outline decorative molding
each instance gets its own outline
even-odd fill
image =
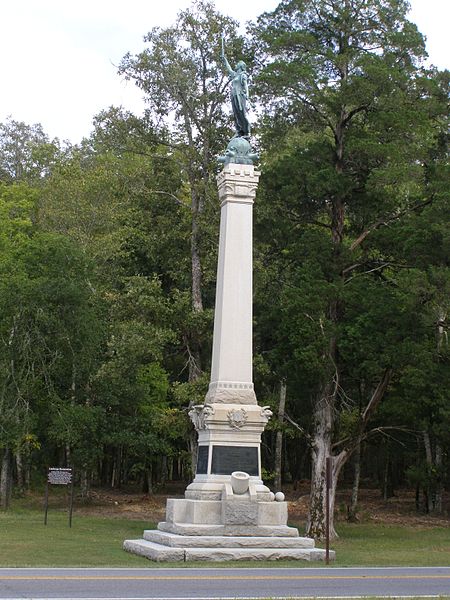
[[[234,409],[230,410],[227,414],[228,422],[231,428],[237,429],[241,429],[246,423],[248,419],[248,415],[246,410],[243,408],[238,409]]]
[[[273,414],[273,413],[269,406],[264,406],[266,407],[262,407],[260,413],[262,418],[266,420],[267,423],[269,419],[270,419]]]
[[[222,206],[226,202],[236,202],[253,203],[256,193],[259,177],[259,172],[254,170],[253,166],[245,165],[227,165],[217,178],[219,197]]]
[[[256,397],[252,383],[232,382],[215,382],[210,384],[205,400],[206,403],[211,404],[215,403],[228,404],[252,405],[257,404]]]
[[[188,414],[192,421],[196,430],[198,431],[207,429],[207,424],[206,419],[214,413],[214,408],[210,404],[205,402],[205,404],[195,405],[189,410]]]

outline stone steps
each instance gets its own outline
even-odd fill
[[[314,548],[314,539],[303,537],[272,537],[218,536],[190,536],[182,535],[156,530],[145,530],[143,536],[144,540],[172,547],[191,548],[196,547],[205,549],[208,548],[281,548]]]
[[[266,537],[287,537],[298,538],[298,529],[285,525],[272,525],[268,526],[260,525],[234,525],[191,523],[163,521],[158,524],[158,530],[180,535],[185,536],[213,536]]]
[[[141,539],[139,540],[125,540],[124,545],[124,550],[140,555],[157,562],[165,561],[169,562],[212,561],[249,560],[256,561],[261,560],[265,561],[286,560],[304,560],[309,561],[325,559],[325,550],[313,548],[293,548],[225,547],[173,547]],[[334,552],[330,550],[330,558],[334,559]]]

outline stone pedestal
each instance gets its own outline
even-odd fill
[[[275,496],[262,482],[260,449],[261,435],[272,413],[268,408],[257,405],[252,378],[252,211],[259,175],[252,165],[227,164],[217,179],[221,208],[221,218],[214,327],[211,380],[204,404],[192,407],[189,414],[198,433],[199,452],[195,480],[187,487],[184,499],[168,499],[166,510],[166,520],[158,524],[158,531],[145,531],[143,540],[125,540],[124,549],[156,561],[232,560],[325,559],[325,550],[315,549],[313,539],[299,537],[298,530],[287,526],[287,502],[275,500]]]

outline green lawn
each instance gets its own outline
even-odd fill
[[[8,512],[0,512],[0,567],[53,566],[57,567],[70,566],[164,566],[163,562],[156,564],[122,550],[122,540],[141,537],[143,529],[155,526],[148,522],[114,518],[74,515],[72,529],[68,529],[67,511],[51,509],[47,527],[43,523],[43,510],[16,507]],[[450,527],[420,528],[367,524],[350,525],[340,523],[338,529],[341,537],[331,547],[336,550],[337,560],[332,564],[340,566],[450,566]],[[323,566],[323,563],[307,563],[292,561],[275,563],[279,566]],[[239,562],[234,564],[242,566],[267,566],[268,563]],[[203,566],[230,566],[232,563],[203,563]],[[185,565],[192,566],[192,562]]]
[[[67,511],[52,509],[49,514],[47,527],[43,522],[43,510],[15,509],[5,513],[0,511],[0,567],[24,567],[47,566],[61,567],[68,566],[133,566],[140,567],[149,565],[148,560],[127,553],[122,550],[123,539],[141,537],[144,526],[148,529],[152,524],[132,520],[82,516],[74,513],[72,528],[69,529]]]
[[[369,524],[350,524],[344,523],[337,527],[340,538],[333,543],[332,547],[336,552],[336,566],[450,566],[450,528],[443,527],[421,528],[408,526]]]

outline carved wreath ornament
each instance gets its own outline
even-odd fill
[[[227,415],[229,424],[231,428],[238,429],[242,428],[246,423],[248,419],[247,412],[242,408],[238,409],[233,409],[228,411]]]

